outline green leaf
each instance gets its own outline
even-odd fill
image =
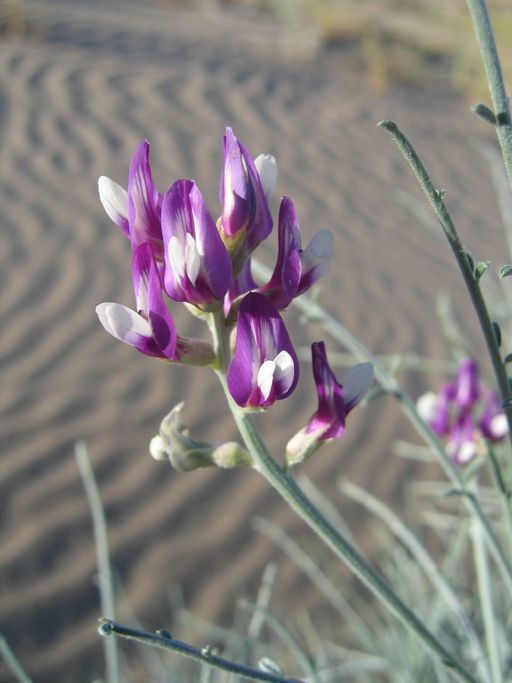
[[[501,330],[499,325],[496,321],[492,321],[492,325],[495,337],[498,347],[502,346],[501,345],[502,339]]]
[[[503,279],[503,278],[508,277],[512,274],[512,265],[505,265],[500,268],[499,275],[499,277]]]
[[[490,263],[489,261],[482,261],[478,262],[475,268],[475,276],[477,280],[479,280],[487,269],[489,267]]]
[[[480,103],[471,106],[472,112],[493,125],[496,125],[497,121],[494,112],[486,105],[482,103]]]
[[[506,355],[503,360],[504,363],[507,364],[511,362],[512,362],[512,353],[510,353]]]

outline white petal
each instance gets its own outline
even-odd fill
[[[293,382],[295,374],[295,368],[292,357],[287,351],[283,350],[276,357],[274,361],[276,366],[276,369],[274,375],[275,381],[279,381],[280,385],[279,389],[281,393],[285,393],[289,389]]]
[[[101,323],[108,332],[118,339],[135,346],[141,336],[147,338],[152,336],[152,331],[148,321],[131,309],[121,304],[107,302],[96,307],[96,311]]]
[[[418,413],[422,419],[428,423],[432,422],[435,419],[439,400],[437,395],[433,392],[427,392],[418,398],[416,406]]]
[[[274,374],[276,367],[274,361],[267,360],[260,366],[257,377],[257,384],[265,400],[269,397],[274,381]]]
[[[343,390],[343,397],[345,402],[349,408],[353,407],[361,400],[371,387],[373,380],[373,367],[370,362],[358,364],[351,368],[341,379],[341,383]]]
[[[477,451],[477,447],[475,443],[471,441],[466,441],[461,445],[456,454],[457,460],[460,464],[465,464],[471,460],[475,456]]]
[[[256,158],[254,162],[259,175],[263,190],[268,201],[272,199],[274,194],[277,182],[277,166],[275,157],[272,155],[267,155],[261,154]]]
[[[171,267],[174,272],[176,277],[183,278],[185,274],[185,252],[178,238],[174,235],[169,239],[168,250],[168,256]]]
[[[302,272],[305,273],[315,267],[320,263],[325,262],[325,269],[327,272],[333,252],[333,237],[331,232],[325,228],[316,233],[309,244],[303,252],[301,257],[302,267]]]
[[[490,423],[490,430],[494,437],[494,438],[499,439],[504,437],[508,432],[508,423],[507,419],[505,415],[501,413],[493,417]]]
[[[165,442],[160,435],[155,435],[151,440],[149,446],[149,451],[151,456],[156,460],[167,460],[168,456],[167,450],[167,446]]]
[[[186,240],[185,253],[186,271],[189,279],[194,286],[195,283],[200,270],[201,260],[197,249],[196,242],[191,233],[186,233]]]
[[[101,176],[98,180],[98,189],[101,203],[110,219],[117,224],[128,219],[128,196],[126,190],[118,184],[106,176]]]

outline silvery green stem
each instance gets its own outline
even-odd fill
[[[115,618],[115,605],[110,558],[107,529],[103,507],[85,443],[78,441],[75,445],[75,454],[92,517],[98,567],[98,581],[100,596],[101,609],[104,615],[111,619]],[[118,650],[116,641],[113,639],[105,641],[106,678],[108,683],[120,683]]]
[[[336,319],[310,297],[303,295],[292,302],[308,319],[321,325],[328,334],[351,351],[356,359],[373,363],[376,378],[384,389],[399,401],[404,413],[423,440],[430,446],[447,476],[459,492],[466,493],[466,484],[458,468],[448,456],[442,443],[438,437],[420,416],[412,399],[400,386],[396,379],[373,354]],[[488,519],[475,496],[470,492],[462,498],[470,513],[477,516],[486,532],[490,548],[507,584],[510,593],[512,594],[512,565],[504,551]],[[271,271],[261,263],[253,259],[252,263],[255,274],[265,280],[270,277]]]
[[[477,679],[465,670],[462,666],[406,604],[401,600],[351,543],[335,528],[328,522],[302,491],[291,475],[276,463],[268,451],[250,415],[235,403],[229,392],[226,381],[226,372],[229,359],[229,339],[223,314],[219,312],[212,314],[209,323],[213,338],[218,360],[216,371],[225,393],[227,401],[239,431],[249,452],[253,459],[254,467],[271,485],[294,511],[339,558],[346,563],[354,573],[390,611],[424,643],[453,673],[460,680],[469,683],[477,683]]]
[[[498,641],[495,624],[495,617],[492,599],[491,578],[490,578],[487,554],[487,550],[479,521],[475,518],[472,522],[471,532],[473,543],[473,551],[477,576],[478,589],[484,627],[486,647],[492,674],[492,679],[493,683],[503,683],[498,646]]]
[[[2,634],[0,632],[0,655],[4,660],[8,668],[19,683],[32,683],[31,679],[27,675],[11,649]]]
[[[510,389],[504,364],[502,360],[496,335],[478,281],[469,262],[464,248],[442,197],[442,192],[436,189],[419,157],[409,141],[393,121],[386,120],[378,124],[389,132],[416,176],[420,185],[428,199],[444,231],[463,277],[479,320],[480,325],[491,360],[501,396],[503,401],[510,397]],[[510,437],[512,440],[512,405],[504,408],[507,419]]]
[[[187,643],[175,639],[169,634],[165,632],[153,633],[127,627],[107,619],[103,619],[99,629],[100,635],[107,636],[115,635],[158,648],[174,651],[205,664],[240,676],[245,679],[263,681],[274,683],[305,683],[298,679],[294,679],[252,668],[216,655],[211,648],[207,646],[201,649],[194,647]]]
[[[496,128],[510,187],[512,192],[512,126],[509,97],[506,92],[502,70],[487,6],[486,0],[466,0],[470,12],[474,28],[479,44],[493,106],[496,120]]]

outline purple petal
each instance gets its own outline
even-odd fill
[[[278,254],[275,269],[269,281],[261,290],[278,309],[285,309],[296,295],[301,275],[301,246],[300,231],[295,209],[291,200],[283,196],[280,207],[278,229]]]
[[[163,254],[163,246],[160,213],[161,198],[154,184],[149,161],[149,143],[146,139],[137,148],[130,163],[128,183],[128,215],[133,251],[141,243],[148,242],[152,245],[157,259],[161,261]]]
[[[233,279],[224,300],[224,313],[226,317],[229,313],[233,301],[238,297],[252,290],[256,290],[258,286],[253,277],[251,271],[251,261],[248,259],[237,277]]]
[[[240,406],[267,407],[277,400],[284,399],[292,393],[298,381],[299,369],[298,360],[285,326],[275,307],[261,294],[253,292],[246,295],[241,303],[237,319],[235,352],[227,372],[227,380],[230,393]]]
[[[207,305],[216,300],[222,299],[230,284],[232,275],[231,260],[218,232],[204,200],[194,181],[190,180],[178,180],[171,187],[164,197],[162,204],[162,228],[165,247],[164,251],[165,265],[165,288],[169,296],[176,301],[184,301],[197,305]]]
[[[322,430],[322,439],[338,438],[345,432],[345,420],[347,412],[341,386],[338,382],[328,363],[324,343],[315,341],[312,345],[312,354],[313,372],[318,398],[318,409],[311,419],[306,429],[307,433]]]
[[[455,403],[461,408],[467,410],[471,409],[475,403],[479,400],[481,394],[478,367],[475,361],[471,359],[464,359],[459,365],[457,377],[457,392],[455,398]]]
[[[461,414],[452,428],[447,445],[447,453],[457,465],[462,466],[466,464],[476,456],[478,449],[475,437],[475,426],[471,417],[469,414]]]
[[[97,305],[96,312],[102,325],[109,334],[149,356],[162,357],[161,352],[153,338],[151,327],[147,320],[134,311],[118,303],[107,302]]]
[[[227,238],[232,238],[241,231],[246,231],[246,248],[249,253],[263,240],[269,235],[272,229],[272,220],[265,193],[255,164],[245,146],[238,141],[231,128],[227,127],[224,139],[224,162],[220,185],[220,201],[223,208],[220,223],[222,231]]]
[[[177,335],[173,319],[164,301],[161,282],[156,261],[152,247],[149,243],[139,245],[135,251],[132,260],[132,275],[137,309],[140,315],[144,317],[150,325],[152,337],[158,348],[162,357],[177,360],[176,347]]]
[[[342,376],[340,383],[342,387],[343,396],[345,403],[346,415],[357,405],[368,392],[373,382],[373,365],[368,362],[354,365],[347,373]]]

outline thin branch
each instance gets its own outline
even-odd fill
[[[99,628],[100,635],[105,636],[114,635],[146,644],[158,648],[173,651],[210,666],[239,675],[246,679],[252,680],[267,681],[275,683],[305,683],[299,679],[294,679],[248,667],[219,656],[214,653],[213,649],[207,646],[200,649],[182,641],[177,640],[168,633],[164,631],[153,633],[127,627],[110,620],[103,619]]]

